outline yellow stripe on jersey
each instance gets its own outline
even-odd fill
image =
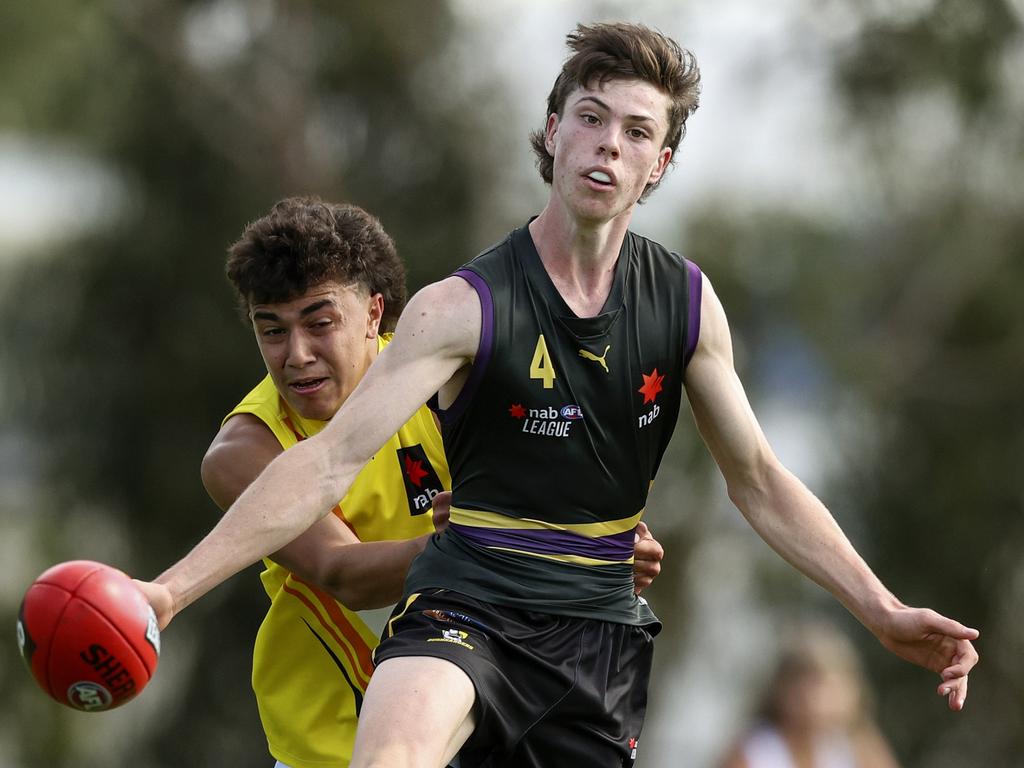
[[[414,601],[419,597],[420,593],[412,593],[407,599],[403,607],[402,611],[390,618],[387,625],[387,634],[389,638],[393,636],[393,624],[399,619],[408,611]]]
[[[626,560],[609,560],[573,555],[565,555],[546,553],[538,553],[534,551],[495,546],[488,546],[487,549],[501,551],[559,562],[591,566],[606,566],[628,564],[634,563],[632,557]]]
[[[643,515],[644,509],[632,516],[618,520],[578,524],[560,524],[525,518],[515,518],[496,513],[479,510],[470,510],[451,506],[450,511],[450,522],[469,527],[508,530],[547,530],[568,531],[583,536],[594,538],[622,533],[629,531],[636,527]]]

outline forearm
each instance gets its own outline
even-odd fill
[[[335,547],[313,580],[348,608],[355,610],[379,608],[394,604],[401,598],[406,576],[412,561],[424,548],[429,537],[425,535],[410,540],[357,543]]]
[[[756,420],[733,366],[732,343],[724,311],[705,277],[701,310],[700,341],[686,372],[687,392],[698,428],[726,480],[731,498],[760,536],[791,564],[831,593],[891,651],[912,662],[941,674],[943,681],[937,690],[955,711],[963,707],[967,691],[967,675],[979,659],[971,641],[978,637],[978,631],[928,609],[906,607],[889,592],[857,553],[830,514],[808,489],[778,462]]]
[[[880,581],[857,552],[825,506],[794,476],[777,462],[762,468],[757,476],[744,482],[730,484],[730,497],[754,529],[775,551],[796,568],[828,591],[871,631],[878,635],[892,609],[902,605]]]
[[[332,468],[326,455],[313,449],[311,440],[297,445],[276,458],[239,497],[209,534],[197,544],[187,556],[158,577],[156,581],[167,586],[173,598],[173,614],[179,612],[217,585],[244,568],[284,546],[329,512],[357,472],[359,467]]]

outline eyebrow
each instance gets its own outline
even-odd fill
[[[318,311],[324,307],[332,304],[331,299],[324,299],[315,302],[303,308],[300,312],[300,317],[305,317]],[[253,319],[273,321],[279,321],[280,317],[275,313],[268,310],[259,310],[252,313]]]
[[[606,111],[611,112],[611,106],[596,96],[590,95],[584,95],[578,100],[577,105],[585,101],[590,101]],[[634,115],[626,115],[627,119],[635,121],[646,122],[657,124],[656,118],[650,115],[642,114],[636,114]]]

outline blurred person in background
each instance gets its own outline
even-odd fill
[[[261,579],[271,602],[254,644],[252,681],[269,749],[279,768],[346,767],[350,761],[358,714],[373,667],[371,655],[384,621],[359,611],[390,606],[399,599],[409,564],[433,532],[432,513],[440,528],[447,520],[450,478],[436,422],[424,405],[383,445],[331,513],[266,559]],[[321,430],[342,405],[388,340],[406,300],[405,268],[390,237],[376,218],[355,205],[332,203],[309,197],[282,199],[269,213],[249,224],[228,251],[226,271],[246,324],[251,325],[268,374],[227,414],[202,463],[202,479],[211,498],[225,511],[275,456]],[[636,539],[635,589],[644,589],[659,571],[663,548],[643,529]]]
[[[794,628],[782,647],[769,680],[761,695],[761,702],[753,722],[720,764],[718,768],[899,768],[892,751],[873,719],[870,692],[855,649],[848,639],[836,629],[826,624],[808,624]]]

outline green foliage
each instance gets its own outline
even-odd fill
[[[474,120],[436,105],[459,103],[446,87],[442,63],[454,27],[445,2],[311,4],[149,2],[5,4],[0,12],[0,65],[11,97],[0,110],[0,129],[63,145],[114,170],[123,191],[110,227],[70,240],[60,234],[5,275],[1,315],[8,331],[0,348],[6,426],[30,435],[46,456],[38,503],[54,511],[36,518],[50,542],[31,564],[36,573],[59,558],[90,557],[109,560],[139,576],[152,577],[184,553],[219,517],[199,483],[198,464],[222,417],[264,372],[249,331],[239,324],[223,273],[224,251],[247,223],[285,195],[310,193],[357,202],[380,216],[409,262],[414,287],[471,257],[465,218],[450,213],[466,207],[472,160],[461,148]],[[164,645],[180,652],[194,642],[200,649],[181,683],[188,694],[153,721],[139,749],[109,752],[99,765],[250,765],[268,761],[248,681],[250,650],[266,597],[250,571],[181,617],[169,630]],[[5,718],[23,735],[7,756],[26,765],[88,765],[90,757],[76,745],[74,713],[57,713],[36,695],[21,712],[5,706]],[[94,508],[120,532],[125,548],[112,551],[87,540],[68,541],[56,531]]]
[[[1024,428],[1024,359],[1021,355],[1024,321],[1020,293],[1024,280],[1024,214],[1018,189],[982,190],[977,182],[988,174],[981,159],[993,145],[1011,150],[999,159],[1007,178],[1020,178],[1024,159],[1019,151],[1020,101],[1015,95],[1018,79],[1004,64],[1024,44],[1020,13],[999,0],[977,3],[943,0],[913,20],[901,24],[871,23],[838,71],[860,131],[885,130],[871,122],[883,111],[927,88],[944,88],[965,117],[961,141],[941,163],[960,170],[959,177],[947,180],[938,172],[929,205],[884,222],[892,237],[878,242],[879,294],[885,297],[868,326],[866,364],[844,366],[872,399],[881,425],[877,453],[852,466],[843,490],[857,494],[871,531],[877,569],[885,581],[909,602],[929,604],[980,628],[982,663],[972,678],[972,698],[965,714],[943,728],[940,737],[924,711],[902,706],[896,695],[888,700],[885,713],[901,725],[891,733],[916,766],[954,753],[962,764],[1011,764],[1022,753],[1020,688],[1024,673],[1019,652],[1024,636],[1010,606],[1023,572],[1018,554],[1024,544],[1020,466]],[[879,654],[875,659],[895,687],[919,676]],[[879,162],[900,163],[880,152]]]
[[[60,232],[0,276],[0,438],[24,440],[7,475],[34,483],[34,496],[0,504],[21,533],[26,581],[57,559],[96,556],[148,578],[182,554],[219,516],[198,482],[198,462],[223,415],[262,373],[261,363],[222,276],[224,250],[244,226],[282,196],[309,192],[359,203],[381,217],[409,264],[412,289],[452,268],[480,249],[469,230],[484,202],[473,193],[492,168],[486,147],[500,145],[500,120],[487,121],[485,96],[455,87],[446,56],[459,26],[444,1],[325,3],[43,0],[0,4],[0,130],[69,148],[110,168],[120,183],[109,226],[82,236]],[[925,696],[932,678],[864,642],[883,727],[907,765],[1011,765],[1023,754],[1024,634],[1017,619],[1024,590],[1021,459],[1024,454],[1024,304],[1022,103],[1013,63],[1024,45],[1019,12],[1006,0],[938,0],[934,2],[846,4],[858,26],[835,54],[834,73],[851,145],[866,148],[859,172],[863,214],[826,223],[779,208],[741,212],[727,201],[686,214],[684,251],[708,270],[730,316],[742,376],[755,404],[779,386],[835,419],[837,441],[851,412],[856,430],[830,488],[818,489],[881,578],[906,602],[926,604],[983,629],[968,709],[954,718]],[[191,608],[166,632],[167,665],[125,718],[139,717],[137,743],[87,752],[88,731],[136,733],[118,713],[93,719],[57,709],[31,689],[11,643],[0,647],[0,682],[15,693],[1,705],[11,763],[29,766],[260,765],[268,762],[248,682],[249,650],[265,602],[252,569]],[[687,504],[684,524],[654,521],[670,557],[651,593],[666,624],[662,648],[703,631],[687,625],[692,599],[667,578],[685,570],[710,526],[722,489],[707,482],[711,463],[684,418],[652,495],[652,510]],[[952,143],[915,165],[906,154],[929,137],[908,130],[900,117],[939,93]],[[760,598],[781,610],[788,591],[795,603],[815,600],[791,588],[777,566],[760,580]],[[796,371],[777,371],[796,357],[810,361]]]
[[[824,440],[841,445],[841,462],[820,494],[883,582],[907,603],[929,606],[981,629],[981,664],[972,676],[968,709],[954,717],[926,693],[938,679],[897,659],[852,625],[876,693],[878,721],[905,766],[1016,765],[1024,749],[1021,733],[1024,635],[1018,619],[1024,581],[1024,492],[1019,468],[1024,451],[1024,303],[1024,200],[1018,183],[1024,172],[1019,75],[1011,66],[1024,48],[1020,13],[1005,3],[940,0],[932,5],[865,4],[852,10],[861,24],[835,55],[835,80],[847,141],[861,153],[862,162],[850,184],[853,210],[831,221],[811,219],[784,205],[740,212],[724,200],[696,211],[686,222],[685,252],[707,270],[729,314],[740,373],[755,405],[780,397],[826,417]],[[757,600],[778,617],[808,609],[827,613],[830,605],[769,556],[757,568]],[[670,636],[697,630],[680,628],[658,581],[650,588]],[[680,489],[674,497],[709,504],[708,496],[693,498]],[[682,555],[688,556],[694,541],[683,538]],[[678,547],[679,532],[670,528],[668,538]]]
[[[881,109],[917,90],[936,84],[952,89],[965,111],[984,109],[1002,101],[1006,94],[1000,90],[999,78],[1002,57],[1008,48],[1019,42],[1020,17],[1006,0],[938,0],[933,3],[917,4],[920,11],[890,3],[890,14],[871,17],[869,11],[860,9],[866,16],[861,34],[847,56],[839,61],[837,72],[843,91],[857,111],[873,106]]]

